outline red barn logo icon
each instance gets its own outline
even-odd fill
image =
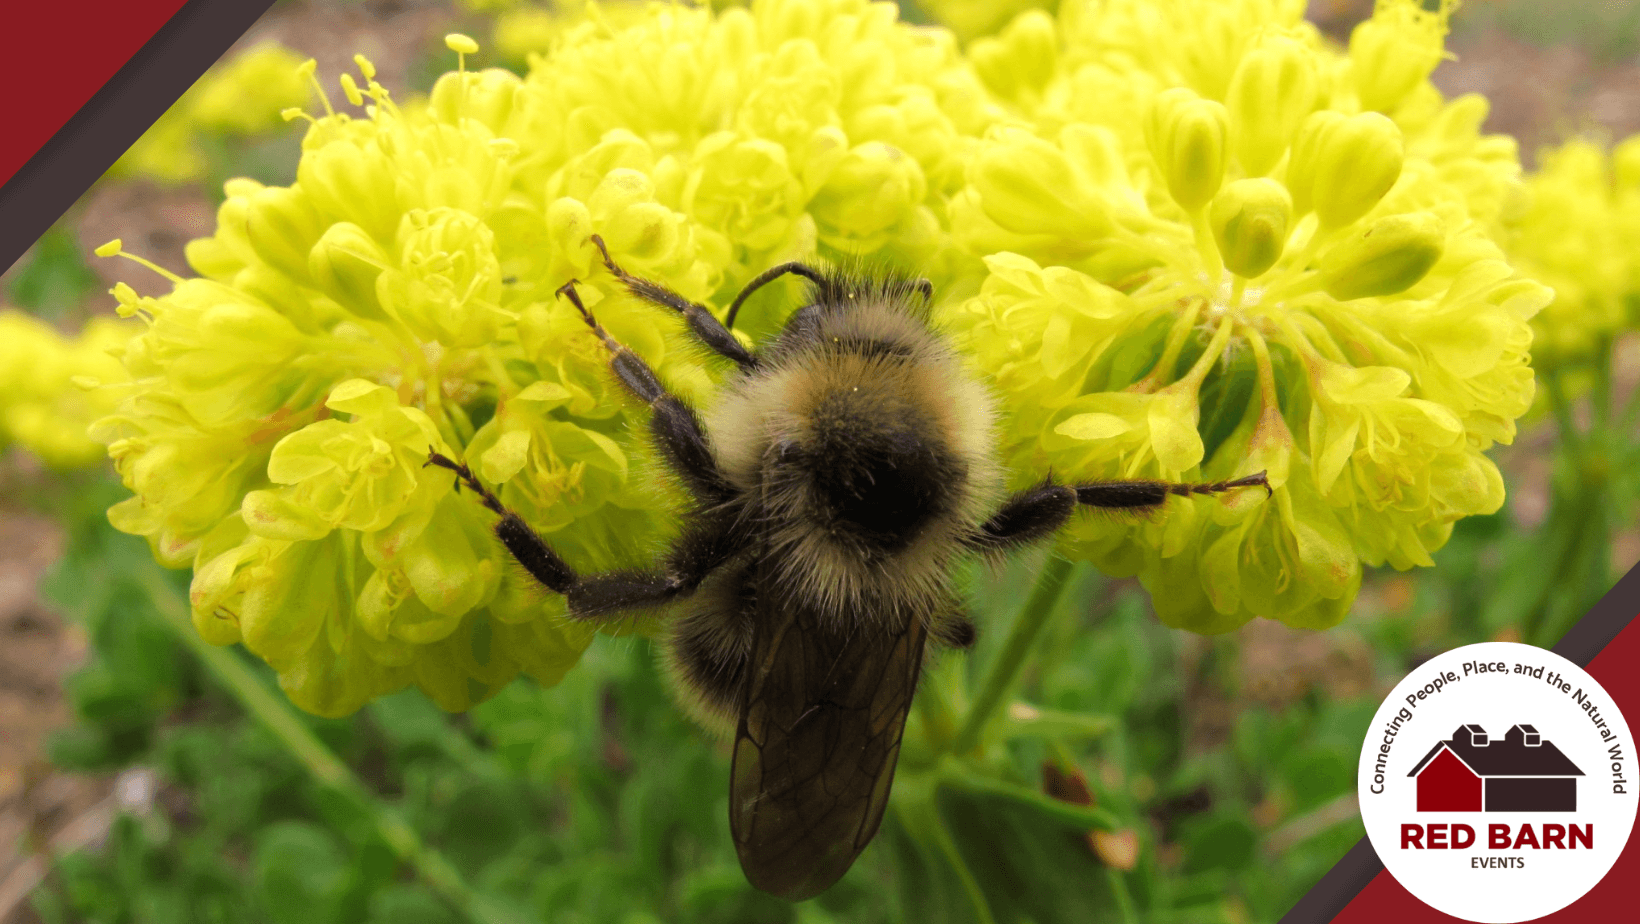
[[[1554,744],[1544,739],[1532,725],[1515,724],[1500,741],[1493,740],[1481,726],[1468,724],[1458,727],[1450,740],[1438,742],[1407,776],[1417,778],[1417,810],[1421,812],[1518,811],[1576,812],[1577,803],[1576,778],[1584,775]]]

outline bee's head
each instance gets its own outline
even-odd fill
[[[917,347],[931,346],[929,326],[930,311],[928,283],[892,274],[863,272],[859,266],[832,271],[811,284],[808,302],[790,314],[779,336],[768,352],[772,358],[808,351],[844,340],[863,340]]]

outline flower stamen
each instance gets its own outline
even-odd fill
[[[298,73],[308,80],[313,87],[324,107],[328,116],[334,116],[336,113],[323,86],[316,76],[317,66],[317,59],[310,58],[298,67]]]
[[[96,248],[94,252],[98,257],[120,256],[139,264],[162,276],[175,285],[181,284],[184,280],[176,274],[141,256],[124,251],[121,239],[116,238]]]

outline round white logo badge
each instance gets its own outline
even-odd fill
[[[1636,816],[1636,743],[1611,697],[1584,670],[1553,652],[1520,643],[1482,643],[1455,649],[1424,663],[1400,682],[1378,710],[1363,747],[1359,770],[1360,810],[1370,841],[1387,869],[1411,894],[1442,912],[1468,921],[1502,924],[1529,921],[1562,909],[1589,891],[1611,869],[1627,841]]]

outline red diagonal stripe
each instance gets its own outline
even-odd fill
[[[6,141],[0,145],[0,185],[6,182],[184,5],[185,0],[60,0],[8,0],[0,4],[0,35],[7,37],[5,54],[0,55],[0,86],[7,87]]]

